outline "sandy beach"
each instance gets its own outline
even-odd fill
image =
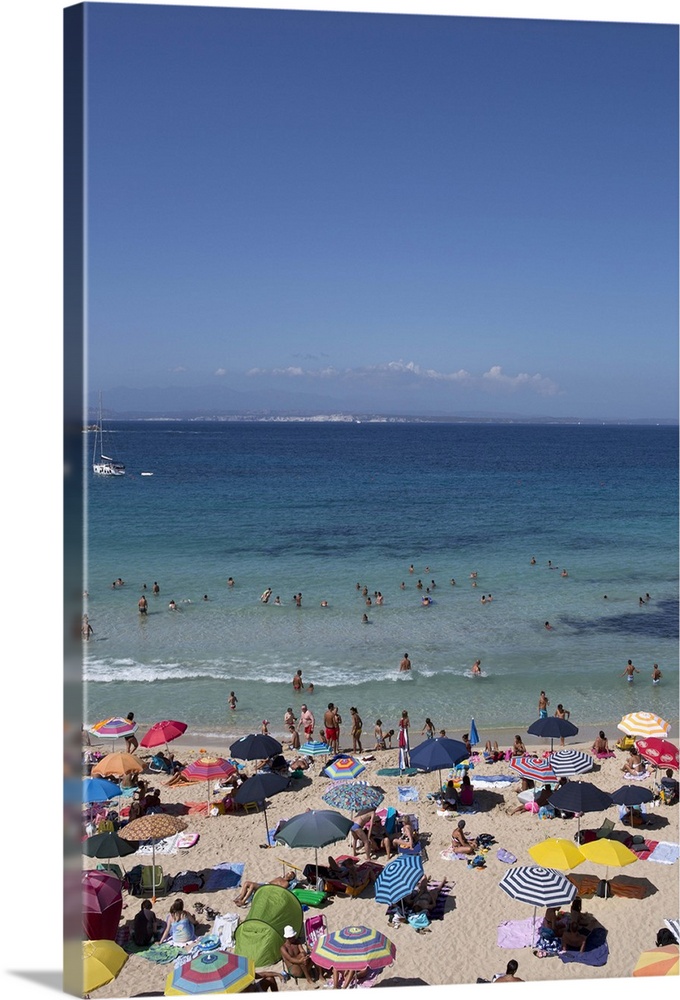
[[[384,790],[383,805],[417,816],[424,849],[424,871],[430,879],[449,883],[443,918],[434,920],[423,934],[404,923],[396,929],[389,924],[385,905],[377,904],[370,884],[357,899],[334,895],[320,910],[310,909],[304,917],[323,911],[330,932],[358,922],[382,931],[396,944],[396,959],[373,986],[471,984],[505,971],[509,959],[519,962],[518,976],[527,982],[549,980],[599,980],[630,976],[640,953],[655,946],[656,934],[667,918],[678,918],[679,864],[639,860],[623,869],[609,869],[608,878],[621,877],[644,887],[644,898],[584,897],[582,909],[607,930],[608,957],[605,965],[595,966],[535,955],[531,946],[500,947],[498,938],[507,939],[512,926],[514,934],[534,915],[532,906],[511,898],[498,884],[510,866],[496,857],[499,847],[515,856],[517,865],[535,864],[527,849],[550,836],[573,840],[577,819],[542,820],[532,813],[509,815],[506,807],[517,804],[518,785],[475,789],[475,813],[441,816],[429,794],[437,788],[438,772],[416,774],[410,777],[377,775],[379,769],[397,767],[397,750],[359,755],[367,759],[361,779]],[[194,811],[184,816],[188,829],[201,835],[190,850],[156,856],[166,875],[208,868],[223,862],[244,863],[244,878],[264,882],[283,873],[285,864],[301,869],[315,858],[313,849],[263,848],[265,827],[262,813],[237,813],[214,817]],[[268,826],[312,808],[328,808],[321,798],[330,781],[319,774],[324,758],[317,758],[303,780],[267,801]],[[95,997],[125,997],[162,992],[171,965],[156,965],[139,954],[131,954],[117,979],[91,994]],[[581,817],[581,829],[598,828],[606,818],[616,822],[615,830],[642,834],[648,841],[678,843],[678,806],[656,804],[648,809],[649,827],[636,831],[621,825],[616,806]],[[442,854],[450,845],[452,829],[464,817],[470,838],[486,832],[495,838],[483,868],[469,868],[465,860],[443,858]],[[206,802],[206,783],[165,786],[166,776],[142,776],[160,790],[162,803],[177,812],[179,803]],[[621,768],[626,755],[617,750],[615,757],[597,761],[592,772],[577,777],[611,793],[625,783]],[[245,918],[248,912],[233,905],[238,889],[224,889],[214,892],[197,891],[182,895],[186,908],[194,912],[197,903]],[[480,759],[469,773],[472,779],[514,774],[506,760],[489,765]],[[203,749],[178,740],[170,748],[187,764]],[[121,928],[139,911],[140,899],[125,893]],[[345,840],[320,851],[320,861],[349,852],[349,841]],[[605,876],[603,867],[584,860],[571,874]],[[156,900],[155,913],[164,919],[177,892]],[[136,853],[123,860],[127,871],[138,863],[150,863],[150,858]],[[292,979],[278,986],[285,991],[314,988]],[[210,752],[228,756],[229,740],[222,746],[210,746]],[[203,917],[197,931],[208,934],[212,923]],[[591,741],[567,745],[588,752]],[[84,868],[96,867],[96,860],[84,857]],[[549,747],[545,741],[530,748],[541,752]],[[397,787],[410,789],[401,799]],[[641,783],[651,788],[653,776]]]

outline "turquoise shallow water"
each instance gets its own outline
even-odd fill
[[[141,721],[183,718],[197,737],[253,730],[266,718],[278,733],[286,706],[300,707],[290,682],[297,668],[316,688],[306,699],[319,719],[329,699],[340,705],[346,719],[354,703],[370,728],[378,714],[391,727],[406,707],[417,733],[428,715],[436,725],[460,733],[474,716],[479,731],[507,726],[522,731],[535,719],[539,690],[545,688],[553,708],[562,701],[577,725],[613,724],[634,708],[657,712],[678,725],[678,461],[676,428],[494,425],[129,422],[112,425],[111,444],[128,469],[124,479],[90,478],[88,492],[86,606],[95,634],[83,647],[87,721],[133,710]],[[433,606],[423,608],[416,580],[435,581]],[[384,605],[367,607],[357,583],[383,595]],[[619,675],[630,657],[641,672],[632,686]],[[136,604],[146,582],[150,614],[140,617]],[[409,675],[398,674],[399,660],[407,650],[414,666]],[[658,687],[651,686],[651,664],[658,661],[665,676]],[[226,709],[230,690],[240,699],[235,714]],[[479,657],[486,677],[467,676]],[[274,590],[269,605],[258,600],[267,586]],[[301,609],[291,598],[303,593]],[[167,610],[171,597],[181,610]],[[89,465],[89,435],[83,450]],[[162,593],[150,593],[156,579]],[[110,586],[120,576],[125,587]]]

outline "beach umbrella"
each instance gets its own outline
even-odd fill
[[[537,907],[557,907],[570,903],[576,894],[576,886],[559,871],[541,866],[520,866],[511,868],[505,874],[498,885],[511,897],[534,906],[534,925]]]
[[[636,740],[636,747],[640,755],[658,767],[670,768],[676,770],[679,768],[679,752],[677,747],[669,741],[658,737],[652,737],[650,738],[640,739]]]
[[[480,741],[477,729],[474,718],[472,718],[471,721],[469,733],[469,739],[472,746],[477,745]]]
[[[140,741],[140,745],[146,748],[151,748],[165,744],[165,745],[183,735],[187,728],[187,724],[183,722],[172,720],[163,720],[153,724]]]
[[[82,872],[82,901],[83,927],[85,935],[88,939],[100,939],[115,940],[123,905],[122,886],[117,876],[107,871],[90,870]]]
[[[91,836],[82,843],[82,851],[86,856],[101,859],[121,858],[137,852],[138,842],[125,839],[113,832],[107,832]]]
[[[206,780],[207,787],[208,814],[209,814],[211,798],[210,791],[210,782],[218,778],[228,777],[236,773],[237,769],[233,764],[223,758],[210,756],[202,756],[193,761],[182,770],[182,777],[190,781]]]
[[[232,757],[243,760],[265,760],[283,751],[281,743],[269,735],[261,734],[250,734],[237,739],[230,747],[230,753]]]
[[[559,738],[576,735],[579,731],[577,727],[568,720],[552,716],[553,717],[540,718],[531,724],[526,731],[530,734],[546,738],[550,738],[552,752],[554,739]]]
[[[282,791],[290,785],[290,778],[273,772],[261,772],[247,778],[237,789],[232,797],[234,801],[240,804],[255,802],[262,802],[265,826],[265,845],[269,847],[269,840],[267,816],[264,800]]]
[[[184,820],[166,813],[150,813],[133,820],[120,830],[120,835],[123,839],[133,841],[144,841],[151,840],[152,848],[152,892],[154,900],[156,884],[155,848],[157,841],[173,835],[185,829],[188,825]]]
[[[442,784],[441,768],[450,768],[469,757],[468,751],[464,742],[444,737],[426,740],[419,744],[410,751],[411,765],[425,771],[437,770],[439,774],[439,788]]]
[[[335,809],[342,809],[352,812],[361,812],[368,809],[376,809],[382,802],[385,796],[378,789],[361,781],[338,781],[329,785],[327,790],[322,796],[322,800],[328,805]]]
[[[413,855],[401,854],[389,861],[380,872],[375,882],[375,898],[376,902],[390,905],[401,901],[414,891],[424,874],[422,859],[420,855]]]
[[[359,924],[320,936],[313,945],[310,956],[315,964],[326,969],[334,968],[338,970],[362,970],[366,968],[378,970],[390,965],[394,962],[397,947],[381,932]]]
[[[680,943],[680,921],[676,918],[665,918],[664,923],[674,936],[676,943]]]
[[[308,741],[300,747],[299,752],[300,755],[314,757],[322,755],[328,756],[331,752],[331,749],[329,745],[321,741]]]
[[[612,802],[618,805],[631,806],[635,806],[647,802],[652,802],[654,798],[653,792],[644,786],[630,784],[619,787],[616,791],[611,794]]]
[[[678,944],[671,944],[642,952],[633,968],[632,975],[636,977],[651,976],[677,976],[679,972],[679,956],[680,950]]]
[[[92,734],[105,739],[111,739],[124,738],[134,733],[138,727],[136,722],[120,717],[112,717],[98,722],[89,728]]]
[[[140,774],[144,769],[144,765],[135,755],[124,752],[113,752],[106,755],[92,768],[91,775],[94,777],[98,776],[103,777],[122,777],[129,773]]]
[[[121,789],[119,785],[109,780],[99,777],[85,777],[82,781],[82,802],[87,803],[104,802],[121,795]]]
[[[556,781],[557,776],[553,770],[549,758],[540,758],[527,755],[519,757],[513,757],[509,763],[509,767],[521,775],[525,778],[550,783]]]
[[[606,869],[605,881],[607,880],[609,867],[621,867],[626,866],[638,860],[637,855],[628,848],[620,841],[607,838],[600,838],[581,845],[580,849],[586,859],[596,864],[604,865]]]
[[[346,837],[353,825],[353,820],[334,810],[310,810],[295,816],[281,825],[276,835],[276,841],[281,842],[292,848],[305,847],[313,847],[315,851],[315,861],[318,881],[318,848],[340,841]]]
[[[203,953],[175,967],[167,976],[164,995],[186,995],[224,993],[240,993],[255,980],[255,964],[252,959],[219,950],[212,950]]]
[[[351,779],[356,778],[366,770],[365,765],[359,760],[351,755],[341,755],[336,757],[327,764],[322,771],[322,774],[333,780]]]
[[[110,982],[117,977],[128,958],[128,954],[118,944],[110,940],[91,940],[82,942],[83,966],[83,977],[82,988],[84,994],[88,994]]]
[[[670,723],[652,713],[639,711],[624,716],[617,728],[630,736],[638,736],[646,738],[655,737],[665,737],[670,729]]]
[[[593,769],[594,761],[592,755],[585,752],[573,749],[564,748],[556,751],[550,754],[548,759],[550,766],[557,777],[589,772]]]
[[[570,870],[576,867],[585,860],[585,856],[572,840],[568,840],[561,838],[549,838],[529,848],[527,853],[541,866],[562,871]]]
[[[589,782],[581,781],[569,781],[553,792],[548,801],[554,807],[564,811],[578,814],[578,829],[580,833],[580,814],[587,812],[598,812],[606,810],[612,803],[612,796]]]

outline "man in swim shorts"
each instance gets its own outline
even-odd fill
[[[634,679],[634,673],[639,672],[638,668],[635,668],[630,659],[629,659],[625,668],[621,675],[622,676],[627,676],[627,683],[633,683]]]
[[[315,723],[314,717],[312,713],[304,703],[301,707],[300,723],[302,724],[304,733],[308,739],[311,739]]]
[[[330,702],[324,714],[324,728],[326,741],[333,751],[337,753],[337,747],[339,735],[337,724],[336,712],[334,703]]]
[[[545,691],[541,690],[538,701],[539,719],[547,718],[547,709],[549,704],[549,700],[546,695]]]
[[[653,664],[652,677],[652,683],[657,686],[662,676],[662,673],[659,668],[657,663]]]

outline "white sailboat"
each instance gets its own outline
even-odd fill
[[[104,441],[101,392],[99,398],[99,415],[98,422],[95,429],[95,435],[93,453],[93,473],[97,475],[108,476],[121,476],[125,475],[125,465],[118,461],[104,454]]]

